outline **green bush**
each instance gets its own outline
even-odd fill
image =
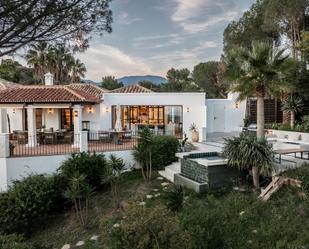
[[[206,199],[198,200],[192,200],[184,207],[184,211],[181,214],[181,221],[183,228],[191,234],[192,248],[205,249],[211,249],[215,248],[226,249],[259,249],[263,248],[280,249],[297,249],[306,248],[309,244],[309,233],[308,235],[309,224],[305,220],[309,211],[308,201],[300,199],[295,192],[291,192],[282,190],[271,198],[268,202],[263,202],[257,199],[257,196],[231,192],[233,193],[219,197],[208,196]]]
[[[12,234],[10,235],[0,235],[0,248],[3,249],[46,249],[48,248],[43,246],[37,245],[33,245],[29,243],[25,242],[23,237],[19,235]]]
[[[101,186],[102,182],[102,176],[106,167],[107,163],[106,159],[104,155],[92,154],[83,152],[78,154],[72,154],[72,156],[64,162],[58,170],[61,176],[68,180],[81,175],[85,175],[88,183],[91,187],[97,188]]]
[[[0,233],[21,233],[28,234],[42,223],[49,213],[54,212],[62,208],[64,203],[62,192],[65,186],[63,180],[58,176],[49,177],[41,175],[33,175],[35,176],[30,176],[21,181],[15,182],[8,192],[0,194]]]
[[[139,206],[129,206],[125,211],[122,217],[125,217],[117,223],[104,223],[103,234],[104,238],[106,238],[108,244],[107,248],[114,249],[126,249],[130,248],[139,249],[171,249],[169,248],[178,249],[184,249],[191,248],[190,237],[187,231],[182,229],[178,219],[170,212],[162,206],[157,206],[152,208],[148,208]]]
[[[179,142],[177,138],[173,136],[169,136],[157,135],[159,136],[154,136],[153,140],[152,153],[152,162],[154,169],[161,169],[168,165],[177,160],[176,156],[175,158],[175,153],[177,153],[179,146]]]
[[[309,195],[309,166],[308,164],[304,164],[304,165],[298,168],[291,170],[289,170],[283,173],[283,175],[288,177],[296,179],[302,181],[302,186],[301,186],[303,191],[305,192],[308,197]]]
[[[165,193],[164,198],[166,202],[167,207],[172,211],[180,211],[183,207],[185,199],[185,191],[183,187],[179,185],[173,185],[173,187]]]

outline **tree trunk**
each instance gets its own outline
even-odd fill
[[[290,114],[290,125],[293,130],[295,123],[295,113],[292,111]]]
[[[252,166],[252,170],[253,182],[254,188],[259,188],[259,171],[258,167],[254,166],[253,168]]]
[[[264,129],[265,122],[264,109],[264,100],[265,92],[263,87],[257,87],[256,95],[257,97],[257,138],[261,138],[264,137],[265,132]]]

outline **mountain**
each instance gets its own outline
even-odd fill
[[[145,76],[125,76],[118,79],[117,78],[118,82],[122,82],[125,86],[135,84],[141,81],[149,81],[157,85],[161,83],[166,83],[167,81],[164,77],[151,75],[147,75]]]

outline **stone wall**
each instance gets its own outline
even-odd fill
[[[202,183],[207,183],[208,181],[208,167],[200,164],[194,161],[186,159],[181,159],[181,174],[186,177],[197,182]]]

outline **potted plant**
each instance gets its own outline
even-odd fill
[[[191,138],[192,142],[198,142],[199,140],[199,134],[198,129],[195,123],[192,123],[189,130],[191,131]]]

